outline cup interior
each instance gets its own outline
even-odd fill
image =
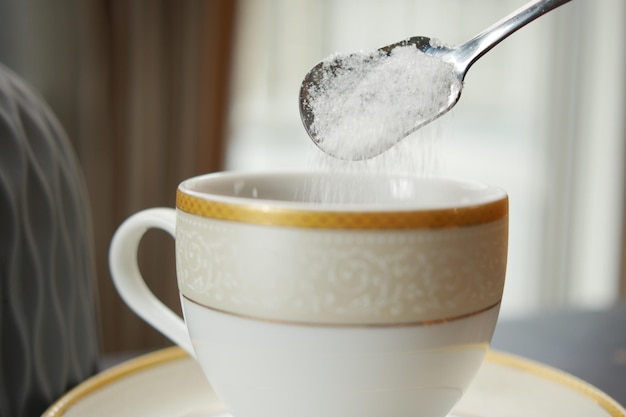
[[[229,172],[211,174],[189,179],[181,184],[179,190],[187,195],[218,201],[252,204],[263,204],[271,201],[273,206],[305,206],[309,209],[315,207],[326,210],[354,209],[357,205],[359,210],[383,210],[410,209],[414,210],[474,206],[496,201],[507,196],[503,190],[474,181],[440,177],[393,176],[372,174],[300,173],[291,172],[267,173],[240,173]]]

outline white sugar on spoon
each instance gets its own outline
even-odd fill
[[[412,46],[395,47],[389,54],[379,50],[369,53],[357,53],[332,57],[322,65],[321,76],[316,85],[309,88],[307,105],[314,117],[310,127],[320,147],[328,154],[344,159],[358,160],[367,158],[393,146],[397,140],[413,129],[416,120],[428,120],[450,106],[450,102],[460,94],[462,83],[455,74],[453,65],[417,50]]]
[[[465,75],[472,64],[509,35],[537,18],[570,0],[534,0],[460,46],[450,47],[426,37],[415,37],[379,49],[370,53],[357,53],[333,56],[319,63],[305,77],[300,90],[300,114],[306,130],[316,145],[328,154],[342,159],[355,160],[369,159],[387,150],[408,135],[444,114],[454,106],[459,99]]]

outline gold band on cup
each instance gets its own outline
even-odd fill
[[[472,206],[443,209],[424,210],[366,211],[353,212],[349,211],[330,211],[302,210],[294,208],[268,206],[260,204],[239,204],[208,200],[184,193],[179,189],[176,196],[176,208],[187,213],[213,219],[261,225],[325,229],[380,230],[447,228],[470,226],[493,222],[507,216],[508,210],[508,197],[491,202]]]
[[[276,324],[302,326],[326,327],[341,328],[379,328],[402,327],[408,327],[429,326],[457,321],[478,315],[500,307],[501,300],[491,305],[466,313],[455,316],[441,317],[443,318],[408,322],[374,323],[354,323],[332,322],[297,321],[282,319],[271,319],[255,316],[238,313],[208,306],[194,300],[185,294],[180,295],[189,302],[194,304],[201,308],[243,319],[263,322]]]

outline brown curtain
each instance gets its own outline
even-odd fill
[[[105,352],[136,351],[156,348],[169,344],[167,340],[137,317],[122,302],[112,285],[107,264],[108,245],[115,229],[127,216],[141,209],[158,206],[174,207],[175,186],[183,179],[193,175],[219,170],[223,160],[232,41],[234,32],[235,2],[227,0],[91,0],[79,3],[79,47],[78,130],[75,144],[86,175],[93,212],[103,346]],[[162,232],[148,232],[140,251],[140,266],[149,285],[156,295],[176,311],[180,311],[176,286],[173,247],[173,240]]]

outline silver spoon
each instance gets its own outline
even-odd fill
[[[465,43],[457,46],[448,47],[428,37],[420,36],[414,37],[383,47],[377,50],[389,54],[397,47],[412,45],[424,53],[438,58],[453,65],[453,70],[461,85],[467,72],[474,62],[511,34],[537,18],[572,0],[534,0],[501,20]],[[452,92],[443,105],[418,120],[399,137],[385,138],[373,144],[368,144],[367,149],[361,149],[355,153],[353,149],[342,150],[341,144],[325,142],[323,137],[319,137],[313,126],[316,116],[310,104],[310,98],[315,94],[319,94],[321,79],[331,76],[343,66],[341,57],[323,61],[316,65],[305,77],[301,86],[299,98],[300,104],[300,113],[305,129],[315,144],[325,152],[333,156],[343,159],[367,159],[375,156],[387,150],[405,137],[449,111],[459,100],[462,88],[451,89]]]

